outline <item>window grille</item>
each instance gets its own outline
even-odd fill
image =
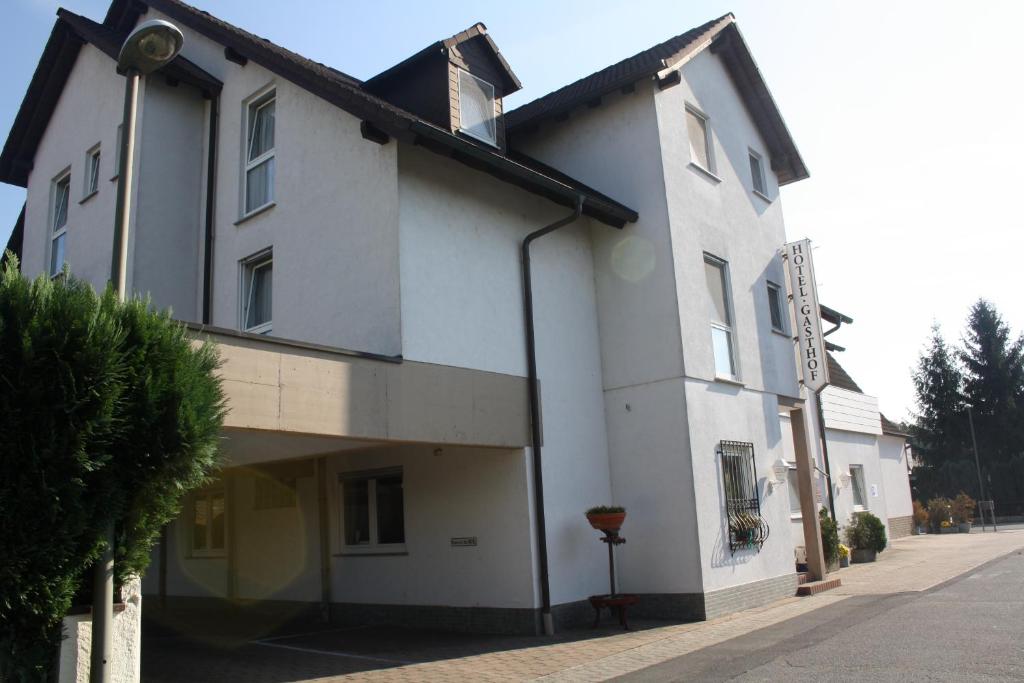
[[[721,440],[719,450],[721,456],[730,550],[734,555],[737,550],[746,549],[755,549],[759,551],[769,536],[769,526],[761,515],[760,504],[758,495],[753,443]]]

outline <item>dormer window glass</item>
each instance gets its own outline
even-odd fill
[[[460,131],[475,138],[492,145],[497,145],[496,132],[496,125],[495,90],[493,85],[465,71],[459,69],[459,109]]]

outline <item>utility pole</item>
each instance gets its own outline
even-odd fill
[[[974,456],[978,478],[979,490],[979,499],[978,503],[982,518],[984,529],[984,504],[985,500],[979,455],[977,446],[973,416],[972,406],[968,405],[967,409]],[[994,509],[992,510],[993,524],[995,528]]]

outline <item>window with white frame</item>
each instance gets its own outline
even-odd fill
[[[863,465],[850,465],[849,469],[850,475],[854,506],[855,509],[866,509],[866,498],[864,478]]]
[[[769,280],[766,285],[768,298],[771,325],[773,330],[778,332],[785,333],[785,321],[784,314],[785,308],[783,304],[784,299],[781,287]]]
[[[222,489],[210,489],[193,494],[191,509],[191,549],[193,555],[223,555],[226,548],[226,515],[225,494]]]
[[[493,85],[465,71],[459,69],[459,107],[460,131],[487,143],[493,145],[497,145],[496,134],[496,123],[495,90]]]
[[[99,176],[101,155],[100,154],[100,146],[96,145],[86,153],[83,194],[83,198],[86,198],[97,192],[99,188]]]
[[[244,331],[260,334],[270,333],[272,326],[273,252],[268,249],[246,259],[241,262],[241,326]]]
[[[715,166],[712,148],[711,131],[708,117],[688,104],[686,108],[687,129],[692,163],[711,173],[715,173]]]
[[[761,155],[752,150],[748,150],[751,176],[753,190],[763,196],[767,196],[767,190],[763,166],[763,159]]]
[[[246,142],[244,176],[244,208],[243,215],[247,215],[271,204],[274,200],[275,154],[275,113],[276,105],[275,92],[271,91],[254,99],[246,108]]]
[[[709,254],[704,254],[705,273],[709,298],[709,313],[716,377],[736,379],[736,366],[734,355],[732,312],[726,262]]]
[[[70,170],[64,173],[52,182],[50,262],[50,275],[55,276],[61,273],[66,260],[66,239],[69,202],[70,198]]]
[[[385,551],[403,550],[405,542],[403,472],[399,469],[373,472],[342,474],[340,479],[343,543],[346,550]]]
[[[796,463],[787,463],[788,466],[787,475],[789,498],[790,512],[792,516],[800,516],[802,513],[800,498]]]

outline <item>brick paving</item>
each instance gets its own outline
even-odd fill
[[[845,601],[852,596],[926,590],[1007,553],[1024,549],[1024,529],[999,532],[910,537],[893,541],[876,563],[852,566],[839,572],[843,587],[810,598],[786,598],[770,604],[703,622],[667,625],[638,622],[636,631],[624,632],[609,629],[574,631],[553,638],[484,636],[409,632],[398,629],[327,629],[313,633],[253,640],[206,638],[194,633],[190,640],[167,633],[146,638],[143,649],[143,680],[161,683],[175,681],[245,681],[255,683],[277,683],[307,681],[496,681],[597,681],[625,674]]]

